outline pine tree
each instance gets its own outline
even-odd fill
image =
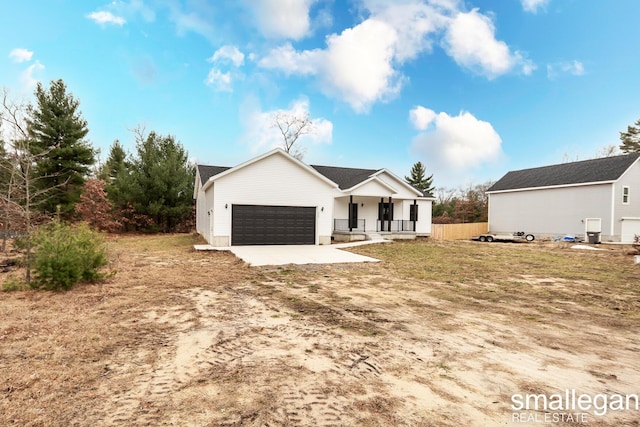
[[[109,198],[124,216],[121,221],[126,224],[131,224],[139,228],[157,228],[157,230],[166,232],[170,231],[192,211],[193,199],[193,184],[195,171],[188,161],[188,154],[181,144],[175,141],[174,136],[163,136],[152,132],[146,137],[140,129],[137,134],[136,152],[130,162],[126,162],[115,174],[113,181],[106,186]],[[150,218],[155,226],[150,227],[146,220]]]
[[[625,153],[631,153],[640,152],[640,119],[638,119],[634,125],[628,127],[626,132],[620,132],[620,139],[623,143],[618,147]]]
[[[431,194],[434,189],[432,184],[433,180],[433,174],[425,178],[426,171],[424,167],[421,162],[416,162],[413,166],[410,172],[411,176],[407,178],[405,175],[405,180],[411,185],[418,190],[426,194]]]
[[[88,132],[87,124],[78,109],[79,103],[67,90],[64,82],[60,79],[51,83],[47,91],[39,82],[35,91],[37,105],[29,107],[27,122],[31,153],[45,154],[35,167],[36,186],[40,189],[49,189],[41,206],[44,212],[51,213],[56,212],[58,205],[63,215],[72,213],[74,205],[79,201],[84,182],[90,171],[90,167],[95,161],[95,151],[84,138]]]
[[[118,140],[115,140],[110,149],[109,156],[106,161],[101,167],[98,173],[98,178],[103,180],[108,183],[113,182],[118,174],[125,170],[129,167],[129,163],[127,160],[127,154]]]

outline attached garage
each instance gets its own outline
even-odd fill
[[[640,235],[640,218],[628,218],[622,217],[621,234],[621,243],[632,243],[635,235]]]
[[[232,211],[231,244],[236,246],[241,245],[314,245],[316,241],[316,207],[283,206],[249,205],[233,204]]]

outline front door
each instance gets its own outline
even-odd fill
[[[384,202],[380,202],[378,211],[379,211],[378,219],[380,224],[379,231],[391,231],[391,222],[393,219],[393,203]]]
[[[378,219],[382,221],[389,221],[393,220],[393,203],[390,203],[386,202],[384,203],[379,203],[379,217]]]
[[[356,203],[350,203],[349,206],[349,226],[350,230],[358,228],[358,204]]]

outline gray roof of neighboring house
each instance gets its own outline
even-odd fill
[[[202,165],[198,165],[197,167],[200,177],[202,184],[206,183],[208,179],[229,169],[231,169],[230,167],[212,166]]]
[[[489,192],[556,186],[597,182],[614,181],[620,178],[625,171],[640,157],[640,152],[631,154],[574,162],[514,171],[510,171],[487,190]]]

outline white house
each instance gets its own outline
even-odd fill
[[[395,238],[412,238],[431,235],[431,205],[434,199],[430,196],[426,196],[386,169],[360,169],[306,165],[279,148],[234,167],[198,165],[195,180],[194,197],[196,201],[196,229],[212,246],[290,244],[330,244],[332,240],[344,241],[365,239],[376,233]]]
[[[630,154],[508,172],[487,191],[489,202],[489,230],[494,233],[524,231],[543,237],[569,234],[588,238],[588,234],[595,238],[599,232],[601,241],[633,242],[634,234],[640,235],[640,153]]]

